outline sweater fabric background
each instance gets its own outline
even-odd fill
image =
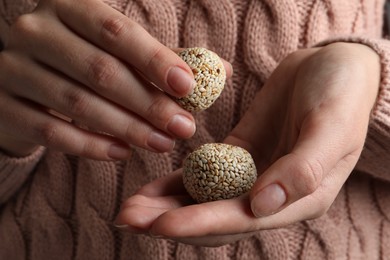
[[[201,46],[211,49],[233,64],[235,74],[228,82],[221,96],[209,110],[196,114],[197,132],[190,140],[178,141],[173,153],[156,154],[137,148],[133,148],[130,160],[115,162],[101,162],[77,157],[42,148],[25,158],[13,158],[0,153],[0,259],[29,259],[33,260],[54,259],[149,259],[153,260],[178,259],[311,259],[390,259],[390,42],[382,39],[384,0],[133,0],[106,0],[107,4],[135,20],[160,41],[170,47],[182,47]],[[290,53],[298,49],[335,41],[360,42],[373,48],[381,57],[382,71],[381,85],[377,102],[373,110],[365,148],[355,170],[351,175],[328,212],[320,218],[299,223],[278,229],[260,231],[252,237],[232,244],[215,248],[196,247],[141,235],[128,234],[115,229],[112,224],[121,203],[141,186],[178,168],[186,154],[205,142],[221,142],[239,121],[249,106],[254,96],[279,63]],[[0,16],[11,25],[19,15],[32,11],[37,1],[27,0],[0,0]]]

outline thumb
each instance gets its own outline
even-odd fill
[[[297,141],[291,152],[275,161],[258,179],[251,190],[250,198],[252,211],[256,217],[271,215],[283,209],[294,202],[315,192],[326,177],[334,182],[330,185],[337,185],[342,186],[344,181],[348,177],[356,163],[360,154],[364,140],[362,141],[355,137],[363,135],[351,135],[349,127],[335,127],[335,121],[322,118],[325,120],[311,120],[312,122],[304,124]],[[322,196],[335,197],[336,194],[325,194]],[[336,178],[332,178],[332,174],[342,174]],[[341,183],[334,180],[343,180]],[[340,189],[332,189],[333,192]],[[336,134],[334,129],[338,129]]]

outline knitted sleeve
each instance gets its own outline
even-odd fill
[[[381,83],[378,96],[377,101],[373,109],[365,146],[357,166],[358,169],[373,175],[373,176],[390,181],[390,99],[390,41],[382,39],[362,39],[354,41],[356,42],[368,45],[379,54],[381,61]]]
[[[319,44],[320,46],[335,42],[348,42],[364,44],[370,47],[377,52],[380,58],[381,66],[381,78],[380,87],[376,103],[373,108],[367,136],[363,151],[356,167],[359,170],[378,178],[390,181],[390,97],[390,41],[385,39],[372,39],[361,37],[347,37],[345,38],[341,38],[328,40]]]
[[[35,167],[42,157],[46,148],[40,148],[32,154],[26,157],[17,158],[15,157],[10,157],[0,151],[0,206],[6,202],[10,198],[15,194],[28,179]]]

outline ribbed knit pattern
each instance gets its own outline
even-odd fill
[[[178,141],[175,151],[170,154],[155,154],[134,148],[130,159],[122,162],[100,162],[66,155],[43,148],[26,158],[10,158],[0,153],[0,259],[57,259],[142,259],[160,260],[165,259],[218,259],[390,259],[390,253],[390,43],[381,39],[383,0],[205,0],[106,0],[107,4],[127,15],[142,25],[154,36],[169,47],[202,46],[213,50],[234,65],[234,77],[229,80],[222,95],[209,110],[196,114],[197,131],[194,137],[187,141]],[[367,44],[380,54],[382,66],[382,81],[377,103],[374,108],[365,149],[355,171],[344,186],[329,211],[318,219],[303,222],[279,229],[260,231],[251,238],[217,248],[204,248],[175,243],[168,240],[154,239],[147,236],[126,234],[113,228],[112,223],[119,209],[119,205],[142,185],[179,167],[185,155],[196,147],[206,142],[222,141],[246,111],[255,94],[279,63],[290,53],[300,48],[332,42],[340,40]],[[0,15],[10,24],[20,15],[33,9],[36,0],[1,0],[0,5]]]

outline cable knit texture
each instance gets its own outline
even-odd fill
[[[154,36],[169,47],[203,46],[215,51],[233,64],[235,73],[227,83],[225,91],[209,110],[196,114],[198,129],[192,140],[178,142],[175,151],[169,154],[155,154],[134,148],[130,160],[119,162],[102,162],[78,158],[42,148],[27,158],[10,158],[0,153],[0,259],[138,259],[304,259],[389,259],[390,253],[390,122],[390,42],[381,39],[384,0],[217,0],[106,0],[107,4],[122,12],[141,24]],[[298,223],[281,229],[260,231],[251,238],[217,248],[205,248],[179,244],[166,240],[158,240],[142,235],[135,236],[117,231],[111,224],[118,212],[120,203],[134,193],[136,189],[156,178],[167,174],[179,167],[185,155],[196,147],[206,142],[220,142],[229,132],[245,112],[254,96],[281,60],[297,49],[341,40],[367,44],[380,54],[382,66],[382,81],[377,103],[374,108],[365,148],[355,171],[344,186],[327,214],[317,219]],[[0,14],[7,23],[12,24],[18,16],[32,10],[37,0],[1,0],[0,5]]]

